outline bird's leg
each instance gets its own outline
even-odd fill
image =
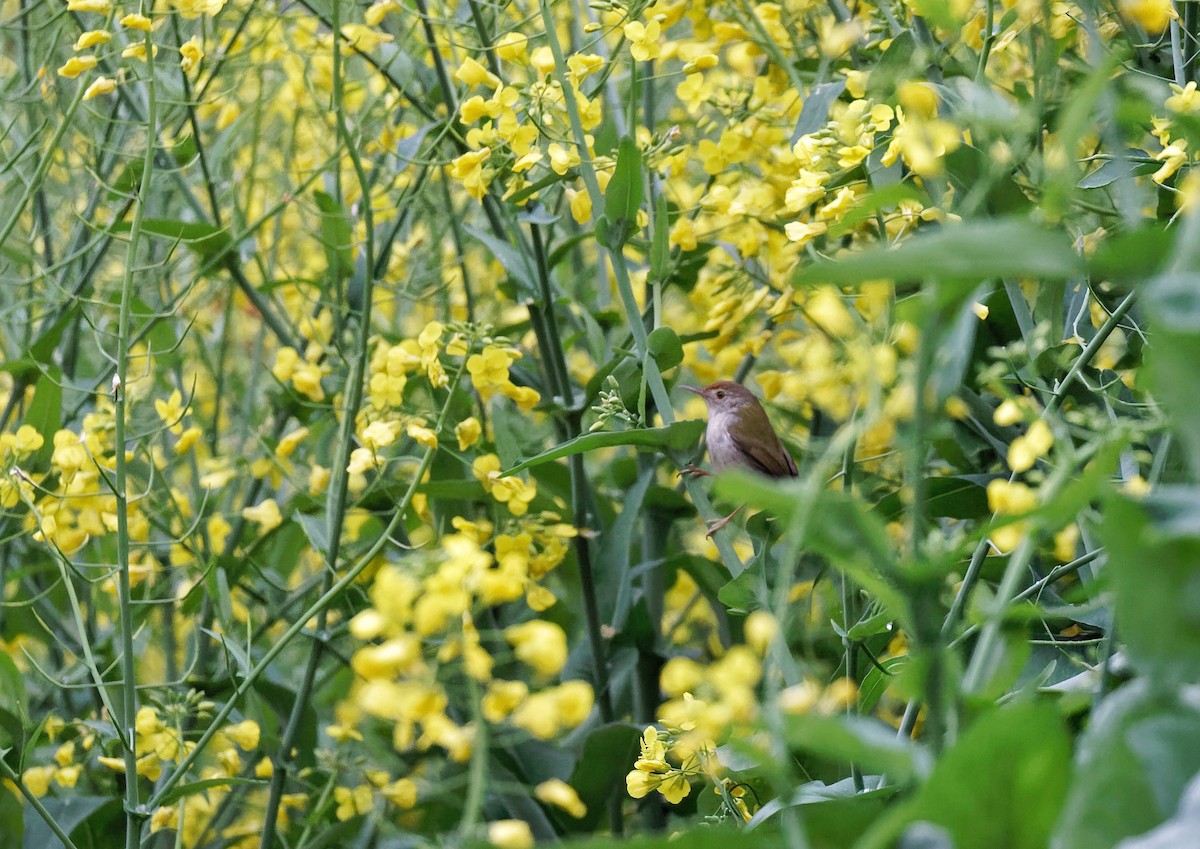
[[[678,471],[678,475],[683,476],[696,477],[711,476],[712,473],[697,466],[693,463],[690,463],[686,466]]]
[[[707,522],[708,530],[706,534],[706,538],[710,538],[718,531],[724,527],[739,514],[744,507],[739,507],[727,516]]]

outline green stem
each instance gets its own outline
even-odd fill
[[[909,528],[910,557],[917,559],[922,549],[925,529],[926,488],[924,476],[925,468],[925,437],[929,409],[927,388],[932,375],[934,357],[941,335],[943,317],[940,310],[932,308],[926,327],[922,333],[917,359],[914,391],[916,398],[909,436],[909,483],[912,493]],[[918,649],[928,657],[922,690],[928,707],[927,714],[928,738],[934,751],[938,752],[949,742],[946,738],[948,707],[944,702],[945,670],[941,632],[942,617],[937,614],[937,594],[928,585],[918,584],[913,587],[914,638]]]
[[[120,298],[116,360],[116,386],[114,405],[114,491],[117,525],[116,536],[119,618],[123,686],[122,711],[125,776],[126,849],[138,849],[141,823],[146,815],[140,804],[140,785],[137,768],[135,715],[137,710],[136,661],[133,642],[134,626],[131,595],[128,483],[126,448],[128,356],[130,348],[130,328],[134,270],[137,266],[142,229],[154,168],[156,142],[158,137],[154,53],[154,45],[149,31],[144,36],[146,75],[146,146],[141,177],[130,232]]]
[[[857,687],[857,643],[849,637],[850,630],[858,618],[857,589],[843,571],[840,575],[842,609],[843,613],[842,620],[845,678]],[[842,488],[845,493],[852,494],[853,488],[854,458],[857,441],[852,441],[845,452],[842,468]],[[862,792],[864,788],[862,773],[857,763],[851,762],[851,776],[856,792]],[[853,705],[848,704],[846,710],[847,714],[857,713],[857,698]]]
[[[464,838],[468,838],[479,819],[482,811],[484,795],[487,784],[489,751],[488,742],[488,724],[484,719],[481,712],[481,697],[478,684],[474,679],[468,677],[468,687],[477,736],[473,742],[469,768],[467,794],[463,804],[463,814],[459,824],[459,834]]]

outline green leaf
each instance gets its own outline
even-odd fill
[[[1106,502],[1101,536],[1109,552],[1108,569],[1112,577],[1117,626],[1133,664],[1161,684],[1172,685],[1200,681],[1200,568],[1200,486],[1164,486],[1141,499],[1114,493]]]
[[[987,503],[986,490],[976,482],[959,477],[928,477],[924,481],[925,498],[924,505],[925,515],[936,518],[975,519],[991,515]],[[891,521],[899,517],[905,509],[897,490],[876,501],[874,510],[884,521]]]
[[[830,110],[833,104],[846,88],[846,80],[838,80],[814,86],[804,100],[801,112],[791,138],[791,144],[794,145],[801,137],[817,131],[828,123]]]
[[[1120,59],[1115,53],[1106,53],[1099,64],[1092,67],[1084,80],[1072,86],[1071,96],[1065,100],[1065,106],[1059,113],[1059,121],[1055,131],[1055,145],[1057,150],[1065,152],[1077,150],[1079,143],[1086,133],[1093,132],[1096,125],[1092,116],[1098,101],[1105,90]],[[1048,177],[1042,202],[1043,207],[1053,215],[1065,209],[1069,198],[1080,179],[1080,166],[1073,156],[1067,155],[1059,158],[1057,166],[1048,169]]]
[[[1099,846],[1112,846],[1123,838],[1141,834],[1163,822],[1176,808],[1181,795],[1200,763],[1200,709],[1171,692],[1154,689],[1146,680],[1137,680],[1110,695],[1094,710],[1089,724],[1079,742],[1075,775],[1053,845],[1058,849],[1092,849]]]
[[[586,823],[597,823],[605,814],[606,803],[614,791],[614,787],[621,788],[617,792],[624,793],[625,777],[632,769],[639,752],[639,745],[642,729],[631,724],[613,723],[599,727],[588,735],[572,774],[568,781],[589,809],[585,819]]]
[[[1050,843],[1051,831],[1059,815],[1066,792],[1064,777],[1070,768],[1070,737],[1056,708],[1049,703],[1015,703],[993,710],[977,719],[942,758],[911,804],[904,809],[901,819],[911,822],[923,820],[943,827],[953,837],[955,849],[1045,849]]]
[[[36,381],[33,398],[24,418],[24,424],[31,425],[44,439],[43,446],[26,461],[26,466],[30,469],[42,469],[47,466],[54,449],[53,441],[55,433],[62,427],[62,380],[61,371],[56,367],[51,367]]]
[[[1136,283],[1151,278],[1163,269],[1175,238],[1175,231],[1166,229],[1158,224],[1151,224],[1131,231],[1117,234],[1101,241],[1093,255],[1087,259],[1088,274],[1095,279]]]
[[[651,282],[663,282],[670,256],[669,237],[670,226],[669,221],[668,208],[665,196],[660,194],[656,200],[653,239],[650,252],[650,268],[648,278]]]
[[[1145,306],[1154,324],[1154,344],[1146,349],[1145,357],[1156,399],[1170,412],[1170,421],[1184,448],[1186,458],[1194,474],[1200,475],[1200,404],[1195,403],[1200,394],[1200,373],[1195,366],[1200,360],[1200,274],[1181,272],[1161,275],[1146,287]]]
[[[896,730],[871,718],[852,716],[821,716],[814,713],[786,717],[785,734],[790,748],[806,751],[842,763],[855,763],[866,771],[883,773],[904,784],[919,773],[929,770],[926,753],[906,738],[897,737]]]
[[[1079,180],[1077,187],[1083,189],[1103,188],[1119,180],[1153,173],[1160,163],[1145,160],[1150,159],[1147,153],[1139,149],[1127,149],[1123,157],[1106,160],[1096,169]]]
[[[682,343],[675,331],[671,327],[661,326],[654,329],[647,338],[647,350],[658,366],[660,372],[670,370],[682,362],[684,354]]]
[[[624,446],[633,446],[640,449],[668,451],[681,451],[695,448],[705,428],[705,422],[701,420],[684,420],[659,428],[648,428],[614,432],[601,432],[585,434],[525,460],[502,472],[503,476],[510,475],[538,465],[568,456],[601,448]]]
[[[656,470],[650,465],[629,488],[623,488],[621,512],[603,537],[594,572],[601,618],[619,632],[624,627],[633,599],[633,578],[630,568],[630,544],[636,539],[635,524],[642,514],[642,505],[648,489],[654,480]]]
[[[24,729],[28,722],[26,689],[23,678],[11,656],[5,653],[0,653],[0,732],[6,732],[9,740],[4,740],[4,735],[0,733],[0,743],[6,746],[19,747],[24,743]]]
[[[604,215],[608,222],[608,239],[616,244],[609,245],[614,248],[625,243],[637,227],[637,218],[643,197],[643,180],[642,155],[636,140],[629,135],[620,140],[614,173],[605,190],[605,204]]]
[[[1071,239],[1067,234],[1021,218],[1001,218],[968,222],[921,233],[893,248],[877,247],[841,256],[837,260],[808,265],[793,277],[793,285],[850,284],[879,279],[902,281],[934,280],[970,284],[996,277],[1021,276],[1063,279],[1083,273],[1083,262],[1072,248]],[[964,294],[970,290],[959,286],[951,294]]]
[[[265,786],[268,782],[264,780],[236,777],[223,777],[218,778],[199,780],[177,785],[164,796],[160,803],[161,806],[167,806],[178,800],[214,787],[227,788],[238,785],[250,785]]]
[[[313,549],[323,555],[327,553],[329,548],[328,522],[323,514],[309,514],[297,512],[292,515],[302,529]]]
[[[63,798],[46,797],[41,800],[47,811],[63,831],[69,836],[88,819],[107,806],[118,808],[120,803],[116,799],[105,796],[74,795]],[[40,815],[30,804],[25,807],[24,826],[24,839],[22,845],[25,849],[61,849],[64,845],[54,834]]]
[[[1181,802],[1177,815],[1159,827],[1138,837],[1121,842],[1121,849],[1176,849],[1189,844],[1200,831],[1200,773],[1188,786]]]
[[[916,41],[911,29],[904,29],[893,39],[878,61],[874,63],[867,78],[866,89],[869,96],[878,101],[885,101],[891,98],[899,81],[909,79],[918,62],[915,56],[917,48]]]
[[[507,242],[477,228],[465,225],[463,229],[484,245],[499,261],[517,288],[521,297],[540,304],[542,300],[533,267],[526,256]]]
[[[203,222],[191,222],[175,219],[149,218],[141,222],[141,231],[146,234],[173,242],[182,243],[206,260],[211,260],[220,256],[230,250],[233,244],[227,229]],[[126,221],[114,223],[110,230],[115,233],[129,233],[133,223]]]
[[[324,191],[314,190],[314,198],[321,215],[320,228],[320,239],[325,252],[330,278],[340,280],[345,279],[352,272],[354,263],[352,251],[353,238],[351,224],[343,207],[330,195]]]

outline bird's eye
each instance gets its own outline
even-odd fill
[[[722,390],[718,390],[715,396],[719,399],[724,399],[726,393]]]

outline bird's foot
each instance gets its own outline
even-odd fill
[[[706,523],[708,528],[705,538],[710,538],[717,532],[723,528],[740,513],[743,508],[739,507],[728,515],[722,518],[711,520]]]
[[[690,463],[686,466],[678,471],[679,476],[695,477],[711,476],[712,473],[697,466],[694,464]]]

